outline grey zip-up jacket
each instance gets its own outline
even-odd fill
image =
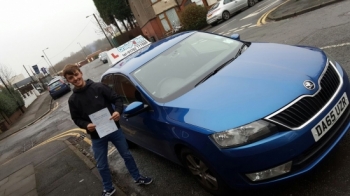
[[[91,79],[86,80],[86,84],[83,88],[79,89],[74,88],[73,93],[70,97],[68,101],[71,117],[75,124],[79,127],[86,130],[87,133],[90,134],[92,139],[99,139],[97,131],[91,132],[87,130],[87,126],[91,121],[88,115],[96,112],[104,108],[108,108],[108,109],[111,114],[116,110],[121,116],[123,109],[123,102],[121,97],[114,92],[111,88],[104,84],[99,82],[94,83]],[[116,122],[117,127],[120,128],[119,122]],[[112,108],[112,103],[116,107]]]

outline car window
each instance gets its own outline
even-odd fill
[[[61,85],[62,83],[58,80],[54,82],[49,85],[50,89],[52,89],[57,87]]]
[[[118,95],[122,96],[124,105],[127,105],[135,101],[139,101],[144,102],[144,101],[140,93],[135,87],[130,80],[125,77],[121,75],[107,75],[102,79],[102,83],[103,83],[107,85],[113,89]]]
[[[232,1],[230,0],[224,0],[224,4],[230,3]]]
[[[210,11],[211,11],[217,8],[220,4],[220,2],[218,2],[212,6],[209,10]]]
[[[217,67],[224,63],[227,58],[233,59],[232,55],[237,53],[238,49],[242,46],[242,43],[226,37],[205,33],[198,32],[194,34],[165,51],[133,72],[132,75],[149,94],[158,101],[168,101],[182,95],[194,87],[197,82]]]

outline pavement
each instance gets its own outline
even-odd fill
[[[0,165],[0,196],[9,196],[13,195],[20,196],[24,195],[28,196],[45,195],[55,196],[68,195],[76,196],[97,195],[101,194],[101,179],[93,162],[84,155],[74,146],[67,140],[54,140],[46,143],[42,143],[12,159]],[[52,103],[52,99],[46,90],[28,107],[26,111],[10,129],[0,134],[0,145],[2,140],[26,129],[29,126],[42,118],[51,111]],[[266,16],[271,20],[280,20],[296,16],[319,8],[330,4],[339,2],[341,0],[288,0],[271,10]],[[116,186],[117,191],[114,195],[126,195],[123,191]]]
[[[35,196],[39,195],[58,196],[66,195],[76,196],[101,195],[102,191],[102,182],[95,164],[80,151],[68,140],[53,140],[39,144],[27,151],[11,159],[0,165],[0,196]],[[38,121],[50,112],[53,104],[51,96],[46,90],[31,104],[21,116],[16,123],[14,123],[10,129],[0,134],[0,142],[6,138],[25,132],[27,127]],[[115,195],[125,196],[126,194],[116,186],[116,191]]]
[[[276,9],[269,13],[267,16],[268,19],[275,21],[281,20],[297,16],[298,15],[303,14],[328,5],[342,1],[343,0],[286,0],[284,3],[279,6],[275,7]]]

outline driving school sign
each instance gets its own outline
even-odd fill
[[[116,48],[114,48],[108,51],[107,54],[110,64],[110,66],[112,66],[116,63],[122,60],[131,54],[141,49],[146,46],[152,44],[142,36],[140,35],[135,38],[131,40]]]

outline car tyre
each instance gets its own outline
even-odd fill
[[[248,7],[250,7],[254,6],[255,2],[255,0],[248,0]]]
[[[229,19],[230,17],[230,13],[228,11],[224,11],[222,15],[223,20],[225,21]]]
[[[202,187],[209,192],[215,195],[227,195],[229,192],[229,188],[210,167],[198,154],[189,149],[186,148],[182,149],[182,150],[180,155],[182,164],[193,176]]]

